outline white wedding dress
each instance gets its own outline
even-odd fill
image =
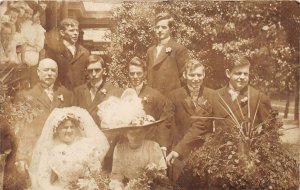
[[[75,182],[79,179],[87,177],[93,172],[101,172],[101,164],[108,150],[109,146],[107,139],[97,126],[87,111],[81,108],[75,107],[68,108],[57,108],[51,113],[46,122],[41,136],[35,148],[32,159],[29,171],[32,182],[32,190],[70,190],[70,183]],[[57,126],[59,122],[64,120],[68,116],[80,121],[81,135],[70,144],[63,143],[53,138],[54,133],[53,130]]]

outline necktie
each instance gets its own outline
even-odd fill
[[[52,89],[45,89],[45,91],[47,95],[51,102],[52,102],[54,97],[54,93]]]
[[[92,86],[90,90],[91,96],[91,100],[93,101],[95,97],[97,92],[97,88],[93,87]]]

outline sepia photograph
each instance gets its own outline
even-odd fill
[[[300,190],[300,129],[299,125],[300,63],[300,1],[244,0],[231,1],[193,0],[0,0],[0,159],[0,190],[295,190]]]

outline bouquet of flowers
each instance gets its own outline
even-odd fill
[[[109,190],[109,185],[108,185],[110,180],[109,177],[109,175],[105,173],[95,172],[89,172],[89,174],[84,178],[79,178],[77,181],[71,182],[70,187],[71,185],[70,189],[77,190]]]
[[[170,190],[174,189],[174,188],[166,175],[166,171],[165,170],[158,167],[157,165],[153,164],[149,164],[148,166],[144,168],[139,178],[130,180],[127,185],[126,184],[125,190]]]

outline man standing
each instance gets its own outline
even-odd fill
[[[86,68],[87,60],[89,55],[89,51],[82,46],[78,44],[79,29],[78,27],[79,23],[74,19],[66,18],[60,22],[59,28],[59,32],[61,39],[57,40],[59,41],[51,42],[50,40],[46,41],[46,45],[45,49],[46,53],[46,57],[48,57],[56,61],[58,65],[58,81],[62,84],[67,88],[71,90],[75,87],[85,83],[85,76],[81,73],[84,73]]]
[[[100,56],[96,55],[90,55],[88,58],[88,62],[86,70],[88,78],[88,82],[75,88],[73,92],[77,101],[76,105],[80,107],[85,108],[90,114],[93,118],[97,125],[101,128],[101,122],[99,117],[97,114],[99,104],[107,99],[111,96],[117,96],[117,97],[121,96],[122,90],[118,88],[107,82],[104,73],[107,72],[104,61]],[[110,144],[110,148],[105,158],[104,163],[103,169],[107,171],[111,171],[113,149],[117,141],[117,136],[113,134],[111,135],[105,134]],[[82,72],[81,75],[85,75]]]
[[[147,54],[147,58],[148,74],[147,78],[150,86],[160,91],[162,94],[167,95],[170,91],[175,89],[181,87],[181,83],[180,79],[182,75],[184,68],[186,60],[188,60],[188,50],[183,46],[174,41],[171,37],[171,33],[174,28],[174,20],[168,13],[162,13],[157,15],[155,28],[154,28],[158,43],[148,49]]]
[[[128,70],[131,88],[135,89],[137,93],[138,97],[142,99],[143,106],[145,111],[147,115],[151,115],[157,120],[164,118],[168,118],[162,125],[164,126],[159,126],[148,134],[147,138],[148,138],[159,143],[162,148],[165,152],[170,145],[169,135],[169,130],[168,128],[170,124],[169,120],[172,115],[172,110],[170,102],[162,93],[157,90],[150,87],[144,83],[146,75],[146,65],[144,61],[137,57],[134,57],[128,64]]]
[[[64,87],[55,83],[57,77],[58,69],[57,64],[54,60],[47,58],[40,60],[37,70],[37,74],[39,78],[39,82],[30,90],[21,92],[16,98],[16,102],[28,102],[30,105],[33,113],[35,110],[37,116],[33,118],[32,122],[25,122],[24,126],[20,127],[20,130],[17,136],[19,139],[19,141],[16,158],[17,161],[16,164],[19,170],[24,172],[28,166],[31,160],[32,152],[37,140],[41,134],[42,128],[48,116],[54,108],[71,106],[73,102],[73,94]]]
[[[115,96],[120,97],[122,90],[114,86],[110,83],[106,81],[106,77],[104,74],[106,71],[106,67],[104,61],[100,56],[96,55],[89,55],[88,60],[87,69],[86,67],[88,81],[84,84],[79,86],[74,89],[74,94],[77,101],[77,106],[84,108],[90,113],[97,125],[101,128],[101,122],[97,113],[98,109],[97,106],[102,102],[107,99],[111,96]],[[81,75],[85,75],[82,72]]]
[[[245,57],[239,56],[231,59],[225,72],[229,80],[228,85],[216,91],[212,101],[210,101],[211,105],[211,111],[207,112],[204,116],[216,118],[214,126],[216,131],[223,126],[230,126],[237,125],[250,127],[257,126],[267,119],[271,110],[271,106],[269,98],[249,85],[249,80],[250,62]],[[191,143],[200,138],[205,141],[205,134],[213,131],[213,125],[211,121],[202,117],[196,120],[188,130],[184,136],[173,149],[173,150],[167,157],[168,164],[172,164],[176,158],[185,156],[191,150],[190,143]],[[241,125],[246,122],[248,125]]]

